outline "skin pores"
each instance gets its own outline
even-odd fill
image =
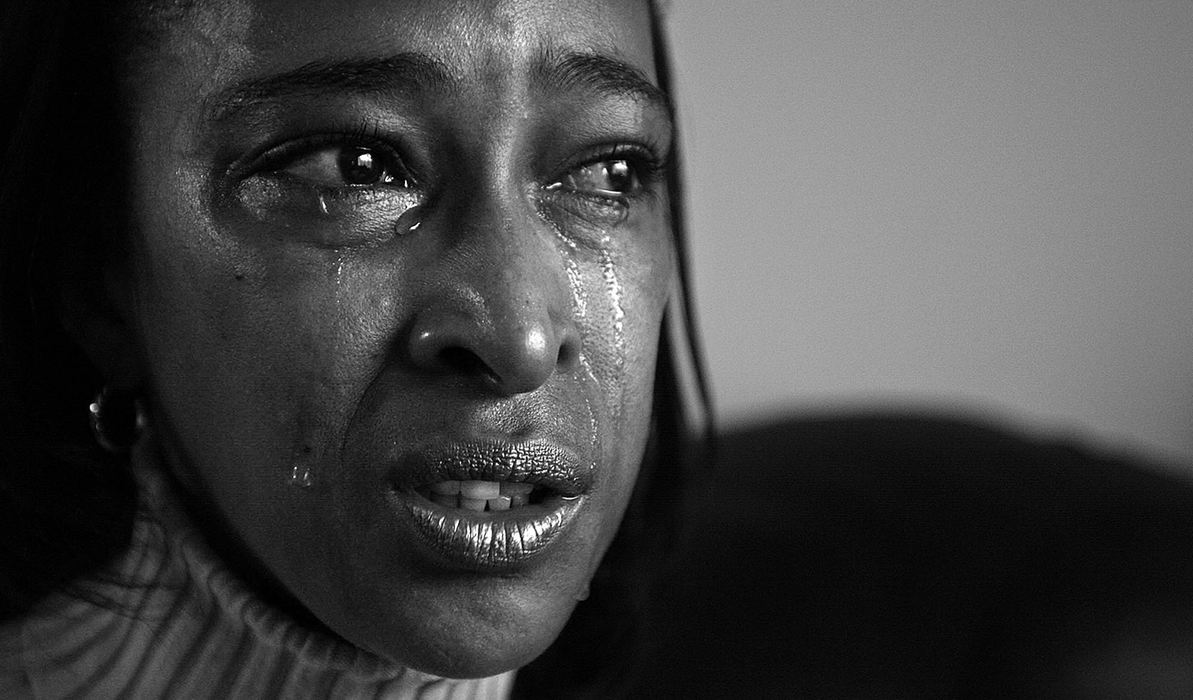
[[[159,40],[136,50],[125,99],[134,136],[131,254],[111,275],[120,322],[140,358],[152,436],[136,457],[143,462],[158,454],[183,485],[192,509],[224,553],[276,599],[364,649],[425,671],[456,677],[488,675],[526,664],[555,638],[608,545],[632,490],[648,430],[654,361],[674,264],[661,171],[672,137],[667,107],[656,87],[646,2],[592,0],[260,2],[203,3],[161,22]]]

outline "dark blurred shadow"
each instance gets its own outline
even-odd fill
[[[718,469],[692,498],[685,541],[650,624],[654,644],[633,697],[991,698],[996,697],[1100,698],[1193,697],[1193,488],[1149,466],[1087,451],[1076,445],[1038,441],[993,426],[929,415],[884,413],[825,417],[793,417],[723,435]]]

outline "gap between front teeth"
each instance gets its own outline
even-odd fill
[[[464,509],[477,512],[490,511],[502,511],[527,505],[530,493],[534,488],[533,484],[517,482],[503,482],[476,480],[454,480],[434,483],[429,486],[431,501],[447,507]]]

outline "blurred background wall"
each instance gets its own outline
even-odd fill
[[[959,411],[1147,456],[1193,473],[1193,0],[874,0],[671,0],[670,13],[689,178],[697,302],[721,417],[729,426],[779,412],[896,404]]]

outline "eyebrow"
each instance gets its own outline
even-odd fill
[[[316,96],[335,91],[366,95],[389,93],[396,90],[449,91],[455,84],[447,65],[423,53],[406,52],[386,57],[311,62],[284,73],[241,81],[212,95],[205,100],[203,112],[209,122],[224,121],[253,106],[287,97]]]
[[[204,99],[203,114],[209,122],[222,122],[256,106],[290,97],[318,96],[333,92],[371,96],[405,91],[450,93],[459,90],[461,81],[445,63],[426,54],[417,52],[403,52],[392,56],[312,62],[279,74],[240,81]],[[673,107],[668,96],[648,79],[642,71],[621,60],[598,53],[558,52],[544,48],[535,59],[532,77],[537,82],[561,90],[587,88],[599,93],[627,96],[671,115]]]
[[[625,62],[603,54],[568,52],[561,55],[545,48],[536,62],[536,77],[544,83],[564,90],[586,87],[598,92],[622,95],[650,104],[669,115],[672,115],[672,104],[667,94],[651,82],[641,70]]]

